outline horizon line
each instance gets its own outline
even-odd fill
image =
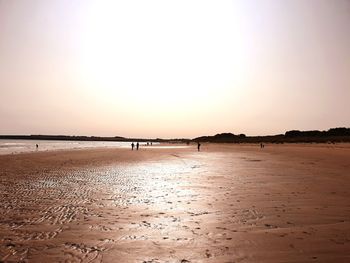
[[[286,131],[284,133],[264,135],[247,135],[243,133],[239,133],[225,132],[217,133],[213,135],[202,135],[192,138],[184,138],[186,137],[180,138],[181,137],[173,138],[163,138],[159,137],[153,138],[147,138],[127,137],[116,135],[112,136],[108,136],[86,135],[77,135],[55,134],[0,134],[0,138],[1,140],[2,138],[1,137],[35,137],[33,136],[43,137],[47,136],[48,137],[76,137],[93,138],[116,139],[118,138],[126,140],[193,140],[197,138],[204,137],[208,137],[223,134],[232,134],[236,136],[243,135],[247,137],[267,137],[284,135],[288,132],[292,131],[309,132],[325,132],[329,131],[333,129],[350,129],[350,127],[335,127],[325,130],[299,130],[295,129]]]

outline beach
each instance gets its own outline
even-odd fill
[[[182,262],[350,262],[350,144],[296,144],[266,145],[263,150],[257,145],[203,144],[199,153],[195,145],[175,147],[167,145],[142,148],[138,151],[127,148],[104,148],[63,150],[0,155],[0,262]]]

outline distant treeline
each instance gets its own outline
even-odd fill
[[[346,128],[342,127],[344,128],[334,128],[330,129],[327,131],[320,131],[316,130],[308,131],[300,131],[296,130],[288,131],[285,133],[285,136],[290,138],[295,137],[317,137],[344,136],[350,136],[350,128]]]
[[[326,131],[320,131],[316,130],[308,131],[300,131],[296,130],[288,131],[284,134],[275,135],[267,136],[247,136],[243,134],[236,135],[232,133],[225,133],[217,134],[213,136],[204,136],[198,137],[192,140],[198,142],[228,143],[258,143],[262,142],[267,143],[284,143],[311,142],[321,143],[332,142],[350,142],[350,128],[333,128]]]
[[[302,131],[294,130],[288,131],[284,134],[265,136],[247,136],[244,134],[223,133],[212,136],[202,136],[191,140],[183,138],[179,139],[159,139],[127,138],[118,136],[112,137],[84,136],[51,135],[0,135],[0,139],[12,139],[47,140],[57,140],[80,141],[111,141],[140,142],[160,142],[177,143],[202,142],[225,143],[281,143],[314,142],[318,143],[335,142],[350,142],[350,128],[345,128],[333,128],[326,131],[320,131],[316,130],[308,131]]]

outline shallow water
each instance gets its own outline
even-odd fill
[[[57,150],[74,149],[94,148],[99,147],[116,147],[121,148],[130,147],[131,142],[119,142],[115,141],[111,142],[105,141],[74,141],[36,140],[6,140],[0,139],[0,155],[7,154],[13,154],[26,152],[45,151]],[[37,143],[39,147],[37,151],[36,147]],[[141,146],[145,145],[145,143],[141,143]]]

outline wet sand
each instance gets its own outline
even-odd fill
[[[196,147],[184,148],[144,148],[137,152],[126,149],[100,149],[61,151],[0,156],[0,261],[13,262],[187,262],[350,262],[350,145],[267,145],[263,150],[255,145],[213,145],[203,145],[201,152],[196,152]]]

